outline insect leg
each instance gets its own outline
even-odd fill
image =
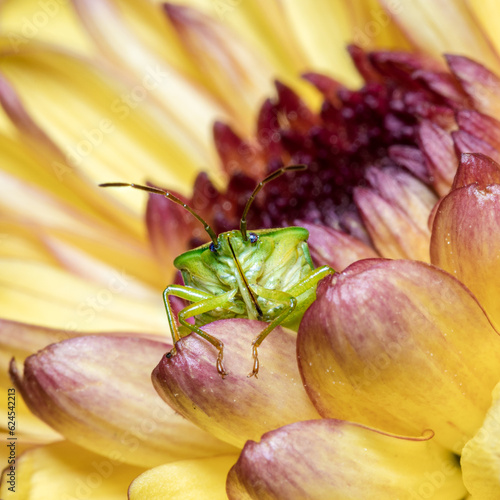
[[[290,293],[296,297],[307,291],[316,285],[320,281],[328,275],[332,275],[336,272],[328,266],[322,266],[313,270],[306,276],[286,292]]]
[[[174,350],[175,348],[175,344],[180,338],[178,326],[168,297],[171,295],[177,297],[194,302],[198,302],[205,299],[213,297],[214,296],[204,291],[197,290],[180,285],[168,285],[163,292],[163,297],[165,305],[167,317],[169,324],[174,344]]]
[[[300,321],[304,313],[314,301],[316,297],[316,284],[328,275],[332,275],[336,272],[331,268],[327,266],[323,266],[313,270],[294,286],[287,290],[287,292],[297,298],[297,306],[291,315],[286,318],[286,326],[296,330]]]
[[[252,342],[252,354],[254,363],[252,372],[248,375],[249,377],[253,376],[257,377],[259,369],[258,351],[257,350],[260,345],[270,332],[284,321],[294,310],[297,304],[297,299],[292,295],[287,292],[267,289],[258,285],[252,284],[250,286],[257,295],[263,298],[284,304],[284,308],[283,309]]]
[[[181,324],[192,332],[196,333],[216,347],[218,351],[217,363],[216,364],[218,373],[224,378],[227,374],[223,365],[223,354],[224,344],[218,339],[209,334],[197,326],[187,322],[188,318],[196,316],[226,305],[233,298],[237,291],[236,289],[219,295],[213,295],[177,285],[171,285],[169,292],[165,291],[166,303],[169,303],[167,295],[172,295],[191,300],[196,301],[196,303],[190,305],[181,310],[178,315],[178,319]],[[170,316],[173,322],[173,316],[170,308]],[[172,356],[176,352],[171,352]],[[177,330],[178,339],[180,338]],[[174,340],[174,349],[175,345],[176,340]]]

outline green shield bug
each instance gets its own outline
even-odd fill
[[[218,373],[224,378],[227,374],[223,364],[224,345],[221,341],[204,331],[201,327],[218,319],[233,318],[246,318],[259,320],[268,323],[252,343],[253,368],[249,376],[257,376],[259,371],[258,348],[269,333],[279,325],[297,327],[304,313],[316,297],[316,286],[321,279],[335,272],[329,266],[323,266],[315,269],[307,245],[308,231],[301,227],[289,227],[248,231],[246,217],[253,200],[264,185],[287,172],[307,169],[306,165],[291,165],[277,170],[269,175],[257,185],[247,202],[240,221],[240,229],[217,234],[203,219],[177,197],[162,189],[134,184],[117,182],[100,184],[101,187],[130,187],[161,195],[182,206],[201,222],[212,241],[180,255],[174,261],[174,265],[182,274],[184,285],[168,285],[164,291],[163,296],[174,345],[167,358],[176,354],[176,344],[180,339],[179,326],[175,320],[169,297],[176,296],[192,303],[178,312],[178,322],[189,331],[197,334],[212,344],[218,351],[216,365]],[[195,317],[195,324],[190,324],[187,319]]]

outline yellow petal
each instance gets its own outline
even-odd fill
[[[238,119],[237,125],[245,131],[252,131],[258,107],[271,92],[273,79],[276,75],[273,67],[267,64],[266,60],[258,57],[250,48],[243,44],[239,38],[221,22],[201,14],[197,10],[166,3],[165,11],[187,49],[205,74],[205,79],[213,85],[219,97],[232,112],[233,116]]]
[[[496,52],[500,54],[500,32],[498,22],[500,18],[500,6],[496,0],[469,0],[468,3],[473,13],[477,18],[483,31],[494,46]]]
[[[139,301],[132,296],[128,297],[123,292],[133,279],[118,268],[109,278],[105,286],[94,284],[49,265],[12,259],[0,259],[0,317],[16,321],[33,323],[69,332],[80,331],[121,331],[145,333],[157,333],[165,338],[169,335],[169,329],[160,292],[147,301]]]
[[[345,2],[332,2],[328,0],[316,1],[313,8],[305,2],[287,1],[282,3],[285,17],[292,31],[298,39],[307,57],[310,66],[316,71],[330,74],[347,85],[358,85],[362,82],[355,69],[345,48],[352,41],[351,22],[349,7]]]
[[[1,148],[4,153],[4,159],[3,168],[18,177],[43,188],[77,209],[94,218],[109,217],[111,222],[123,225],[130,231],[133,227],[134,220],[127,214],[120,213],[113,205],[82,172],[72,167],[62,151],[33,119],[29,114],[15,90],[6,79],[0,76],[0,102],[16,129],[14,142],[10,137],[0,137],[2,144]]]
[[[229,473],[227,490],[230,500],[269,499],[280,498],[321,500],[325,499],[346,500],[359,499],[368,500],[391,499],[410,500],[422,498],[448,500],[462,499],[466,492],[461,479],[460,468],[454,455],[442,449],[431,439],[390,435],[353,423],[336,420],[324,420],[300,422],[266,433],[259,443],[249,441],[245,446],[236,464]]]
[[[0,257],[13,257],[52,264],[56,264],[56,260],[50,254],[48,250],[38,239],[33,233],[32,228],[24,227],[11,221],[4,220],[0,222]]]
[[[41,2],[30,0],[10,0],[2,3],[2,30],[8,37],[12,50],[16,52],[38,42],[44,42],[59,45],[81,54],[90,55],[94,53],[92,43],[81,26],[70,3],[57,0],[45,0]]]
[[[223,443],[187,421],[160,400],[151,384],[151,367],[172,347],[162,343],[138,338],[100,335],[72,338],[50,346],[25,360],[23,376],[19,374],[16,363],[11,365],[11,375],[16,386],[32,411],[69,440],[106,457],[139,466],[156,466],[163,463],[185,459],[215,456],[235,451],[233,447]]]
[[[355,44],[366,50],[373,50],[378,48],[400,50],[411,50],[411,45],[408,40],[395,21],[394,17],[398,10],[403,6],[398,2],[389,2],[385,3],[378,0],[363,0],[361,1],[349,3],[350,12],[352,17],[352,33],[350,42]]]
[[[144,468],[127,465],[95,454],[68,442],[62,442],[41,447],[26,451],[16,461],[15,491],[9,490],[8,471],[4,471],[0,493],[2,500],[12,500],[73,499],[77,498],[93,500],[123,500],[126,496],[128,484],[138,475],[144,472]]]
[[[489,499],[500,498],[500,384],[495,387],[493,394],[493,403],[487,414],[482,426],[477,433],[465,446],[462,453],[461,462],[464,480],[467,489],[473,498],[482,499]]]
[[[299,75],[312,67],[294,29],[287,20],[284,4],[278,0],[255,0],[251,2],[239,2],[223,0],[214,0],[210,2],[203,0],[184,0],[174,3],[192,7],[232,30],[242,41],[248,47],[274,71],[274,77],[291,86],[294,90],[298,90],[300,94],[309,105],[319,107],[318,94],[308,85],[301,81]],[[344,47],[337,47],[343,58],[345,54]],[[354,77],[357,74],[350,68]],[[249,66],[246,71],[253,71]],[[159,4],[163,1],[154,0]]]
[[[158,264],[151,254],[136,248],[127,245],[122,241],[109,242],[97,241],[86,238],[79,238],[78,235],[64,234],[62,238],[48,235],[42,238],[60,265],[76,275],[106,287],[112,277],[116,275],[116,268],[120,267],[123,275],[130,276],[127,285],[121,292],[125,295],[142,301],[155,300],[168,283],[168,279],[174,279],[173,259],[163,265],[168,271],[159,276]],[[147,287],[145,283],[152,284],[155,288]],[[66,240],[71,240],[69,244]]]
[[[132,180],[141,182],[148,178],[176,189],[186,191],[186,186],[192,182],[201,164],[207,163],[208,156],[194,139],[182,134],[178,124],[167,123],[166,115],[160,113],[157,106],[151,102],[152,92],[161,90],[165,86],[168,75],[162,67],[151,63],[144,68],[143,82],[132,82],[117,79],[89,62],[70,57],[66,54],[39,50],[33,50],[1,58],[0,68],[18,92],[28,112],[62,150],[73,167],[82,169],[96,183],[115,180]],[[191,102],[179,95],[176,101]]]
[[[226,477],[229,470],[237,460],[237,455],[231,455],[207,459],[186,460],[164,465],[148,470],[134,480],[129,488],[129,500],[198,500],[202,499],[219,500],[226,500]]]
[[[149,94],[156,107],[156,112],[160,111],[163,115],[163,135],[167,129],[170,138],[175,138],[178,144],[172,141],[173,150],[191,149],[190,156],[200,162],[206,163],[214,158],[212,154],[211,124],[219,117],[227,119],[228,115],[221,104],[196,82],[192,81],[191,75],[185,76],[185,64],[179,65],[179,57],[172,58],[161,54],[169,50],[172,29],[164,25],[159,33],[163,35],[154,45],[151,39],[144,39],[144,26],[152,25],[154,33],[158,28],[159,19],[151,23],[147,21],[153,14],[147,2],[115,2],[103,0],[76,1],[77,9],[101,48],[112,60],[124,67],[133,78],[129,83],[128,100],[134,100],[134,89],[137,95],[135,102],[144,108],[144,97],[137,102],[139,95]],[[138,19],[144,20],[142,29],[136,32]],[[177,55],[179,49],[178,44],[173,43],[172,52]],[[155,7],[157,18],[162,16],[161,7]],[[121,115],[124,103],[117,104]],[[144,8],[148,14],[140,13]],[[158,47],[164,48],[158,52]]]
[[[408,39],[422,51],[434,56],[438,59],[442,57],[442,53],[457,53],[474,58],[480,54],[482,63],[493,68],[500,68],[498,57],[493,49],[482,27],[473,16],[470,8],[467,2],[463,0],[454,1],[436,2],[431,3],[426,0],[414,0],[416,1],[402,3],[399,8],[393,10],[396,22],[401,26]],[[381,0],[383,4],[388,6],[395,3],[390,0]],[[452,26],[454,29],[444,29],[443,26]]]

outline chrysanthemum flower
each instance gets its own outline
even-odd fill
[[[2,339],[3,387],[17,386],[15,431],[16,443],[16,494],[6,468],[2,481],[1,498],[123,498],[130,483],[129,498],[443,498],[496,498],[500,495],[498,445],[500,357],[498,294],[500,147],[500,89],[494,7],[444,2],[428,11],[425,3],[370,2],[355,8],[325,1],[313,9],[296,2],[243,3],[221,0],[194,8],[134,1],[5,2],[0,82],[3,197],[2,201],[0,334]],[[316,264],[329,264],[340,273],[323,281],[297,333],[279,327],[261,345],[259,380],[246,378],[251,365],[250,342],[263,327],[258,321],[226,319],[204,327],[226,344],[226,380],[216,373],[214,348],[193,334],[178,341],[176,356],[163,357],[171,347],[160,291],[175,279],[172,258],[206,239],[203,229],[179,207],[152,195],[144,212],[138,193],[100,191],[96,184],[108,181],[149,182],[178,191],[218,232],[233,228],[256,181],[282,164],[308,163],[308,171],[274,181],[256,201],[248,221],[251,228],[299,224],[311,230],[310,247]],[[441,30],[439,19],[454,23],[455,30]],[[442,62],[442,52],[461,53]],[[407,53],[374,48],[409,49]]]

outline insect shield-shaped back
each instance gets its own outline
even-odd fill
[[[113,183],[101,184],[102,187],[120,187],[127,186],[164,196],[168,199],[181,205],[203,224],[212,242],[184,253],[175,259],[174,264],[182,273],[185,285],[169,285],[164,292],[166,311],[175,347],[166,355],[170,359],[176,352],[177,343],[181,338],[179,324],[188,332],[196,333],[214,346],[218,352],[216,364],[218,373],[224,378],[227,374],[223,364],[224,346],[221,341],[200,328],[216,319],[237,318],[257,319],[268,323],[252,343],[253,368],[249,376],[257,375],[259,370],[258,347],[270,332],[279,325],[296,325],[315,297],[315,292],[318,281],[334,271],[326,266],[315,270],[307,246],[308,231],[298,227],[258,230],[248,233],[246,216],[253,201],[264,185],[289,171],[304,170],[305,165],[292,165],[275,171],[258,184],[249,198],[240,220],[240,229],[216,235],[215,231],[197,214],[177,197],[162,189],[127,183]],[[170,300],[173,295],[192,303],[179,311],[176,322]],[[194,325],[187,320],[195,318]]]

